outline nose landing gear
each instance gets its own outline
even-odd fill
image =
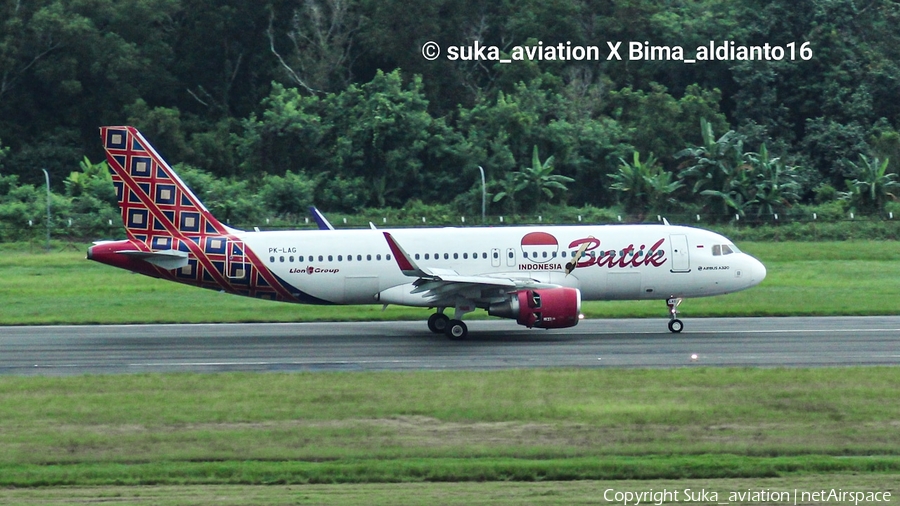
[[[677,308],[682,303],[683,299],[679,297],[672,297],[667,300],[667,305],[669,310],[670,318],[668,325],[668,329],[673,333],[680,333],[683,329],[684,326],[682,321],[677,318]]]

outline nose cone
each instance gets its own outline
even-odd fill
[[[761,283],[765,278],[767,274],[766,268],[760,261],[753,257],[748,255],[748,279],[750,283],[750,286],[755,286]]]

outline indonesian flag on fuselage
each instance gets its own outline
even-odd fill
[[[545,261],[554,258],[555,254],[558,253],[559,247],[557,239],[549,233],[543,232],[532,232],[525,235],[522,239],[521,244],[523,255],[530,260],[537,261]]]

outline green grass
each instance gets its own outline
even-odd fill
[[[291,504],[301,502],[457,504],[591,504],[609,486],[643,490],[666,487],[744,490],[750,487],[876,489],[896,490],[900,471],[900,405],[896,402],[900,368],[786,369],[782,370],[684,368],[672,370],[617,370],[292,374],[136,375],[51,378],[0,377],[0,487],[1,503]],[[231,296],[134,275],[84,260],[83,249],[43,253],[7,245],[0,252],[0,324],[240,321],[285,321],[425,318],[426,310],[376,307],[315,307],[273,303]],[[767,264],[769,276],[761,286],[733,295],[687,301],[682,307],[687,315],[785,315],[897,314],[900,249],[897,242],[855,243],[750,243],[738,245]],[[664,310],[659,302],[586,303],[585,312],[592,317],[660,316]],[[640,482],[601,482],[633,478]]]
[[[191,374],[0,378],[0,486],[155,484],[239,484],[513,480],[758,478],[813,473],[900,473],[900,405],[895,402],[900,380],[899,368],[800,369],[686,369],[666,370],[554,370],[457,373],[449,372],[245,374]]]
[[[123,486],[31,488],[0,488],[0,503],[5,505],[66,504],[140,505],[147,504],[162,506],[190,504],[200,506],[315,504],[393,505],[515,505],[592,505],[608,503],[602,498],[606,490],[640,492],[679,491],[679,503],[687,503],[684,489],[714,491],[718,493],[717,501],[738,505],[760,505],[761,501],[742,501],[730,496],[736,492],[758,491],[781,492],[831,490],[892,492],[892,503],[900,494],[900,474],[867,474],[792,475],[784,478],[674,480],[652,480],[505,482],[441,482],[377,484],[232,485]]]
[[[390,307],[384,312],[380,306],[307,306],[269,302],[228,295],[137,275],[85,260],[83,250],[69,248],[48,254],[8,244],[0,254],[0,324],[77,324],[98,323],[311,321],[425,319],[429,313],[426,309]],[[785,243],[745,243],[738,246],[761,259],[768,269],[768,277],[760,286],[731,295],[687,300],[681,308],[685,316],[854,315],[897,314],[900,289],[900,242]],[[627,301],[623,302],[586,302],[583,309],[587,317],[657,317],[666,315],[662,301]],[[485,318],[484,312],[475,312],[471,318]]]

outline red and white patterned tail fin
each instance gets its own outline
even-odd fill
[[[146,244],[153,249],[171,247],[171,238],[183,238],[189,236],[224,235],[230,230],[213,217],[207,209],[147,141],[136,128],[128,126],[101,127],[101,135],[128,238]]]

